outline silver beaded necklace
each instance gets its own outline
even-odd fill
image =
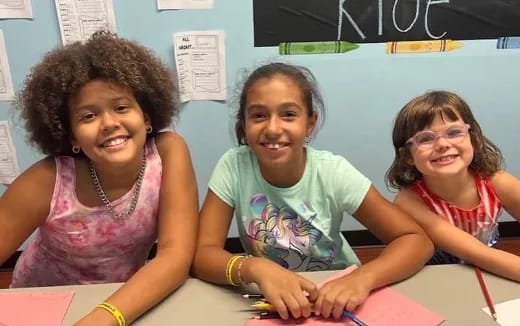
[[[143,158],[137,178],[132,200],[129,208],[126,212],[119,214],[114,209],[104,191],[99,180],[95,167],[92,161],[89,161],[89,173],[97,193],[109,212],[112,217],[117,220],[122,220],[126,218],[134,212],[135,208],[138,200],[143,177],[146,166],[146,156],[147,155],[143,154]]]

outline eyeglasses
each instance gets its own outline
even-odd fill
[[[415,144],[419,148],[424,149],[428,149],[433,147],[433,146],[439,138],[443,137],[451,144],[455,144],[459,143],[468,135],[468,131],[470,128],[470,124],[465,124],[462,126],[454,126],[450,127],[439,133],[429,130],[421,131],[417,133],[413,136],[407,140],[405,144]]]

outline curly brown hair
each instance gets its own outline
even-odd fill
[[[177,87],[173,80],[173,76],[168,67],[148,49],[132,41],[121,38],[114,34],[102,31],[94,34],[85,43],[77,42],[56,49],[46,54],[41,63],[34,66],[25,80],[16,102],[16,107],[25,123],[29,141],[45,155],[72,155],[71,142],[72,137],[69,118],[69,99],[78,94],[81,87],[91,80],[100,79],[115,83],[132,91],[144,114],[148,116],[153,130],[149,137],[155,136],[159,130],[169,126],[179,109]]]
[[[473,173],[485,176],[490,176],[502,168],[503,162],[503,157],[499,148],[483,135],[481,128],[474,117],[468,104],[459,95],[446,91],[431,91],[413,99],[400,110],[395,120],[392,137],[395,153],[395,158],[385,176],[387,187],[399,190],[409,186],[422,177],[422,175],[411,162],[410,146],[406,141],[418,132],[430,126],[435,117],[439,115],[445,120],[454,121],[460,118],[470,126],[469,133],[474,150],[474,157],[468,168]]]

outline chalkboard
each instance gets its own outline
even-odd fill
[[[520,36],[520,0],[514,0],[313,0],[253,0],[255,46],[274,46],[282,42],[295,41],[321,41],[341,39],[358,43],[369,43],[389,41],[412,40],[445,39],[463,40],[496,38],[503,36]]]

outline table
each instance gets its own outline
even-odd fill
[[[461,265],[438,265],[436,266],[427,266],[412,277],[391,286],[396,290],[440,314],[447,320],[441,326],[496,326],[492,319],[481,310],[486,304],[473,269],[469,266]],[[214,285],[194,278],[188,279],[185,284],[161,303],[137,320],[133,325],[146,326],[176,325],[181,326],[243,326],[250,313],[240,310],[247,309],[250,302],[241,296],[245,289]],[[0,290],[1,291],[53,291],[74,290],[75,294],[64,321],[63,325],[71,325],[117,289],[121,284],[111,284],[87,285]],[[483,272],[493,300],[496,303],[520,297],[520,284]],[[330,277],[335,271],[305,272],[303,276],[313,281],[318,282]]]

